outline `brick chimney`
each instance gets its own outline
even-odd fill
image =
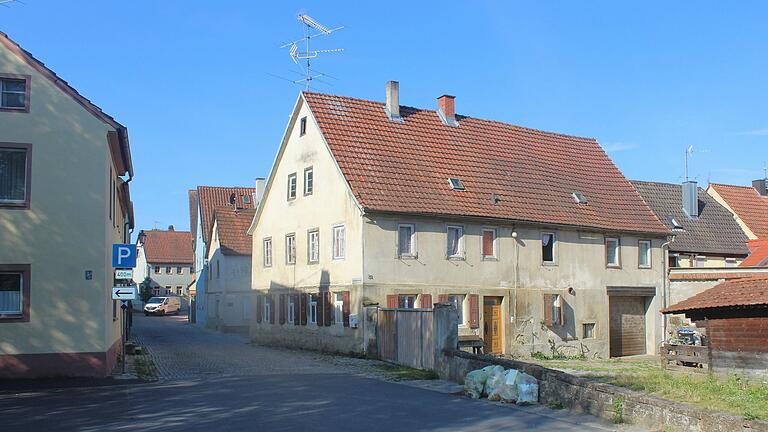
[[[385,109],[388,116],[390,120],[401,120],[400,114],[399,93],[399,82],[390,80],[386,84],[386,105]]]
[[[764,179],[760,179],[752,181],[753,188],[757,190],[758,193],[762,196],[768,196],[768,178]]]
[[[458,126],[455,117],[455,106],[454,101],[455,97],[450,95],[443,95],[438,98],[438,113],[443,123],[452,126]]]

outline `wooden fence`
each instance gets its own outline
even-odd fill
[[[434,369],[433,309],[399,309],[383,308],[378,311],[377,341],[379,354],[382,359],[415,368],[424,369]]]
[[[662,369],[712,373],[712,353],[711,346],[673,345],[674,344],[664,343],[661,348],[661,365]]]

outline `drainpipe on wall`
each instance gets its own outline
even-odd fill
[[[668,250],[669,245],[675,241],[675,236],[670,236],[668,241],[661,245],[662,253],[663,284],[662,289],[662,308],[666,308],[668,305],[668,300],[670,293],[668,292],[670,283],[669,281],[668,256],[669,251]],[[668,316],[663,313],[662,328],[662,344],[666,339],[666,335],[668,323]]]

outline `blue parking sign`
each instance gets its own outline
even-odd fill
[[[112,249],[112,266],[115,268],[136,268],[136,244],[113,244]]]

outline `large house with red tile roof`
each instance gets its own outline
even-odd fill
[[[670,232],[594,139],[558,134],[456,114],[454,96],[440,96],[437,111],[400,106],[398,83],[388,82],[386,103],[303,91],[296,103],[250,231],[253,243],[253,289],[258,292],[250,333],[254,341],[347,352],[365,351],[363,306],[431,308],[434,302],[454,303],[460,320],[459,334],[483,338],[486,352],[520,354],[549,350],[550,340],[566,353],[586,351],[588,356],[603,357],[653,353],[661,338],[660,307],[664,281],[664,245]]]
[[[244,209],[231,206],[216,206],[213,213],[211,233],[207,259],[209,268],[206,292],[207,303],[205,320],[207,327],[226,332],[249,332],[253,292],[251,288],[252,268],[252,241],[247,232],[255,214],[255,208]]]
[[[752,187],[711,183],[706,191],[730,211],[734,216],[746,235],[751,239],[768,239],[768,179],[754,180]]]
[[[207,295],[207,285],[211,277],[208,259],[215,209],[222,206],[229,206],[239,209],[255,209],[260,195],[259,188],[263,189],[264,179],[256,179],[256,188],[241,187],[199,186],[194,190],[189,190],[189,202],[191,229],[193,237],[194,266],[195,270],[194,281],[190,287],[190,292],[194,294],[194,311],[192,317],[194,322],[201,325],[206,325],[206,318],[209,314],[208,307],[211,302]]]
[[[0,32],[0,235],[0,378],[25,378],[47,376],[108,376],[114,368],[121,345],[121,325],[119,304],[110,297],[115,282],[111,259],[112,244],[129,242],[134,223],[129,184],[134,175],[127,129],[85,97],[30,53]],[[110,53],[98,61],[109,61]]]
[[[194,258],[192,247],[192,237],[190,231],[175,231],[171,225],[168,230],[141,230],[137,238],[137,266],[134,272],[134,281],[139,285],[148,277],[153,296],[188,296],[187,287],[192,283]]]

